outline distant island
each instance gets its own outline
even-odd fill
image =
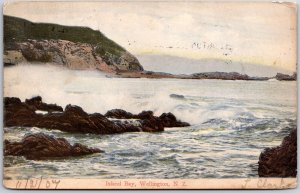
[[[135,56],[113,41],[108,38],[101,32],[85,27],[80,27],[64,26],[55,24],[35,23],[19,18],[4,15],[4,66],[12,66],[17,64],[26,62],[33,63],[52,63],[64,66],[69,68],[82,70],[86,69],[97,70],[108,73],[108,77],[131,78],[166,78],[189,79],[208,79],[262,81],[273,79],[281,81],[295,81],[297,78],[297,74],[290,75],[279,73],[273,77],[252,77],[245,74],[241,74],[237,72],[210,72],[196,73],[188,75],[184,74],[178,75],[160,72],[146,71]]]
[[[184,74],[180,75],[176,75],[167,73],[160,72],[144,71],[135,72],[129,71],[120,71],[118,72],[117,72],[115,77],[130,78],[167,78],[188,79],[209,79],[230,80],[237,80],[258,81],[265,81],[273,79],[275,80],[282,81],[296,81],[297,79],[297,74],[293,72],[293,75],[289,75],[280,73],[277,73],[276,76],[272,77],[252,77],[245,74],[241,74],[237,72],[210,72],[196,73],[189,75]]]

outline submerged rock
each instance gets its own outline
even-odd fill
[[[183,99],[185,98],[184,95],[174,94],[172,94],[168,95],[172,98]]]
[[[261,154],[259,158],[259,162],[258,173],[260,177],[296,177],[297,173],[297,129],[293,129],[289,135],[283,139],[283,141],[281,145],[277,147],[271,148],[266,148]]]
[[[115,109],[107,112],[104,116],[99,113],[87,114],[81,107],[73,105],[67,105],[64,111],[61,111],[60,107],[56,105],[50,105],[43,103],[41,97],[35,97],[24,102],[17,98],[4,97],[4,124],[6,127],[13,126],[38,127],[40,128],[55,129],[67,132],[76,133],[110,134],[114,134],[128,132],[138,132],[142,131],[147,132],[156,132],[163,131],[165,127],[178,127],[189,126],[189,124],[177,120],[173,114],[169,113],[165,115],[164,114],[159,117],[154,116],[152,111],[144,111],[136,115],[132,114],[120,109]],[[134,124],[130,122],[111,121],[108,118],[127,119],[138,119],[139,124]],[[34,112],[37,110],[47,110],[48,114],[41,114]],[[56,111],[52,110],[56,109]]]
[[[33,134],[25,136],[20,142],[10,142],[7,140],[4,141],[4,155],[6,156],[10,155],[15,156],[23,156],[27,159],[34,160],[41,160],[55,158],[60,158],[74,156],[81,156],[91,154],[104,152],[97,148],[88,148],[87,146],[77,143],[71,145],[66,139],[62,138],[57,138],[41,133],[37,134]]]

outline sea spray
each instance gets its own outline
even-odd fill
[[[287,113],[295,113],[296,91],[290,88],[295,88],[296,82],[258,82],[210,80],[186,80],[164,79],[138,79],[116,78],[107,78],[104,73],[98,71],[82,70],[71,70],[57,65],[45,64],[25,65],[21,65],[4,68],[4,96],[18,97],[22,100],[35,96],[40,95],[46,103],[56,103],[62,106],[69,104],[79,105],[89,113],[99,112],[103,114],[112,109],[118,108],[123,109],[132,113],[138,113],[145,110],[152,110],[157,117],[162,113],[167,112],[171,112],[180,119],[194,125],[203,123],[211,119],[217,119],[232,123],[237,125],[239,121],[238,117],[244,116],[246,113],[255,118],[270,118],[275,116],[280,112],[282,108],[280,104],[286,103],[287,107],[283,110]],[[173,94],[184,96],[184,98],[173,98],[169,96]]]

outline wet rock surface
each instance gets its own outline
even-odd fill
[[[35,127],[51,129],[55,129],[67,132],[76,133],[110,134],[114,134],[128,132],[155,132],[164,131],[164,127],[180,127],[189,126],[189,124],[178,120],[176,118],[172,113],[165,113],[158,117],[154,116],[152,111],[144,111],[136,115],[130,113],[120,109],[116,109],[109,111],[104,115],[97,113],[89,114],[84,111],[81,107],[73,105],[66,105],[64,112],[61,107],[55,104],[50,105],[42,102],[42,98],[38,96],[31,99],[27,99],[22,103],[20,99],[12,97],[4,97],[4,125],[7,127],[14,126]],[[118,121],[110,120],[107,118],[124,119],[136,119],[137,124],[127,121]],[[47,114],[39,114],[34,111],[39,110],[47,111]]]
[[[297,173],[297,130],[293,129],[288,136],[284,138],[281,145],[277,147],[271,148],[266,148],[261,154],[259,158],[259,162],[258,173],[260,177],[296,177]]]
[[[25,102],[27,104],[33,107],[37,109],[35,110],[39,110],[51,112],[55,111],[62,112],[63,110],[63,108],[62,107],[55,104],[47,104],[42,102],[42,97],[38,96],[37,96],[35,97],[34,97],[30,99],[26,99]]]
[[[191,126],[188,123],[179,121],[172,113],[164,113],[160,116],[158,117],[154,116],[152,111],[142,111],[141,113],[137,114],[136,115],[125,111],[121,109],[115,109],[108,111],[105,115],[105,116],[110,118],[127,119],[135,119],[146,120],[154,122],[158,122],[160,124],[164,127],[182,127]]]
[[[26,135],[20,142],[10,142],[7,140],[4,141],[4,155],[7,156],[9,155],[14,156],[23,156],[27,159],[34,160],[43,160],[47,159],[60,158],[89,155],[90,154],[99,153],[104,152],[99,149],[95,148],[90,148],[84,145],[77,143],[71,145],[66,139],[62,138],[57,138],[47,135],[40,133],[36,134]]]

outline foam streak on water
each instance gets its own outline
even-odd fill
[[[51,66],[18,66],[4,69],[5,78],[4,95],[19,97],[23,100],[36,95],[41,95],[46,103],[56,103],[63,106],[70,103],[78,105],[90,113],[97,112],[104,113],[109,109],[120,108],[133,113],[138,113],[144,110],[153,110],[156,116],[166,112],[173,112],[180,120],[190,122],[192,127],[182,128],[167,128],[165,132],[157,133],[130,133],[102,136],[87,134],[71,134],[58,131],[52,131],[41,128],[5,128],[5,138],[14,141],[18,141],[25,135],[31,133],[42,132],[60,137],[64,137],[72,143],[78,142],[93,147],[98,147],[106,153],[74,158],[68,158],[61,160],[39,161],[28,161],[21,157],[5,157],[4,162],[6,178],[21,178],[42,176],[54,178],[212,178],[251,177],[257,176],[257,165],[259,154],[264,148],[279,145],[292,128],[296,127],[296,82],[248,81],[196,80],[154,79],[129,79],[107,78],[99,72],[83,71],[73,71]]]

